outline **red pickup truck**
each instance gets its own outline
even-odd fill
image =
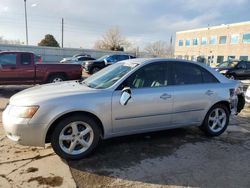
[[[74,80],[81,79],[82,73],[82,66],[77,64],[51,64],[41,63],[41,57],[29,52],[22,52],[6,51],[4,52],[0,52],[0,85],[33,84],[40,84],[49,83],[67,80]]]

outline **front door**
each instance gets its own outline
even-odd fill
[[[172,107],[173,103],[172,92],[172,88],[169,84],[168,75],[168,68],[167,63],[161,62],[156,62],[152,64],[146,65],[138,70],[134,73],[113,93],[112,100],[112,113],[113,131],[114,133],[139,131],[148,130],[156,130],[165,127],[169,126],[171,124],[172,116]],[[131,98],[125,106],[121,105],[119,101],[122,93],[121,89],[128,86],[131,90]]]

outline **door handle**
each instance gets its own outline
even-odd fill
[[[209,96],[210,96],[214,94],[214,91],[210,90],[208,90],[204,93]]]
[[[159,97],[164,100],[169,99],[167,98],[172,98],[170,97],[172,96],[166,93],[163,94]]]

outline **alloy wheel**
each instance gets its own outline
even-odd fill
[[[59,145],[62,150],[66,153],[72,155],[77,155],[82,153],[86,151],[92,145],[94,138],[94,134],[93,130],[90,125],[86,123],[81,121],[76,121],[78,122],[73,122],[65,126],[62,130],[59,136]]]

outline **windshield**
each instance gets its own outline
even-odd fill
[[[89,87],[97,89],[105,89],[111,86],[115,83],[121,78],[135,67],[137,66],[137,64],[124,62],[125,63],[119,63],[109,66],[106,68],[96,73],[83,81],[82,83],[86,84]]]
[[[102,61],[106,58],[110,56],[108,55],[104,55],[106,56],[103,56],[96,60],[101,61]]]
[[[238,61],[228,61],[224,62],[218,65],[219,68],[231,68],[235,67],[238,63]]]

